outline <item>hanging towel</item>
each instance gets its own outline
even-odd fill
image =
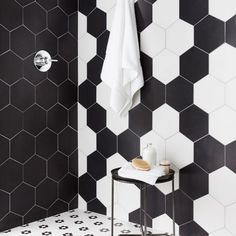
[[[106,55],[102,69],[101,78],[111,89],[110,105],[113,110],[123,116],[127,114],[132,105],[132,100],[134,95],[144,84],[143,74],[140,59],[140,53],[137,33],[137,29],[134,6],[134,0],[117,0],[117,2],[114,17],[107,48]]]
[[[134,179],[147,183],[154,186],[158,178],[164,175],[165,175],[164,169],[162,166],[152,167],[151,170],[147,171],[143,171],[135,169],[130,162],[128,162],[122,167],[118,170],[118,173],[121,177]]]

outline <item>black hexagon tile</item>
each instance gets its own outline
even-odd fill
[[[57,42],[58,44],[57,39],[53,33],[52,33],[48,30],[44,30],[43,32],[39,33],[36,37],[36,50],[38,51],[43,49],[47,49],[47,50],[52,57],[54,57],[57,53],[57,46],[58,48]]]
[[[2,81],[0,79],[0,91],[1,95],[0,108],[1,109],[8,105],[9,103],[9,90],[10,90],[8,85]]]
[[[10,201],[9,196],[6,192],[0,191],[1,206],[0,211],[0,218],[2,219],[9,211],[9,203]]]
[[[44,9],[42,9],[42,7],[36,3],[34,3],[29,5],[24,8],[24,23],[30,30],[36,34],[40,32],[46,28],[46,13]]]
[[[188,81],[180,76],[179,76],[168,84],[166,87],[166,103],[175,109],[180,112],[182,110],[193,104],[193,85]]]
[[[78,193],[78,177],[73,176],[70,174],[68,174],[60,181],[59,186],[59,195],[60,199],[65,200],[63,201],[70,202]]]
[[[144,224],[144,220],[143,216],[140,220],[140,208],[133,211],[134,212],[129,213],[129,221],[137,224]],[[152,227],[152,221],[151,217],[147,215],[146,219],[147,221],[147,225],[148,227]]]
[[[8,1],[2,1],[1,5],[0,20],[1,24],[5,26],[8,30],[12,30],[22,24],[22,9],[20,5],[15,1],[14,0],[10,0]],[[8,16],[10,15],[5,13],[10,13],[15,17],[10,17]]]
[[[90,0],[89,2],[86,0],[80,0],[79,3],[79,11],[85,15],[87,16],[92,11],[96,8],[96,0]]]
[[[57,150],[57,135],[48,129],[45,130],[37,136],[36,141],[36,154],[37,154],[42,157],[46,159],[49,159]]]
[[[97,181],[103,177],[106,176],[106,160],[100,153],[96,151],[97,152],[95,152],[91,154],[87,157],[87,170],[90,175]],[[94,168],[95,164],[98,168]]]
[[[147,213],[152,219],[157,217],[165,213],[165,207],[166,201],[165,196],[159,189],[154,186],[148,186],[146,192],[147,196],[147,200],[146,205]],[[155,201],[155,199],[160,199],[157,201]],[[144,204],[143,202],[142,205]],[[142,207],[144,207],[143,205]]]
[[[38,206],[34,206],[24,217],[24,222],[25,224],[36,221],[36,220],[40,220],[41,219],[46,218],[47,214],[47,211],[44,209]]]
[[[67,174],[68,170],[68,157],[64,155],[61,153],[58,152],[52,156],[48,161],[48,176],[53,179],[53,180],[58,181],[61,179]]]
[[[68,109],[74,105],[77,101],[77,86],[70,81],[68,80],[62,84],[60,85],[59,90],[59,102]],[[67,95],[70,94],[70,96]]]
[[[9,106],[0,111],[0,134],[7,137],[7,138],[11,138],[19,132],[21,131],[23,122],[23,114],[18,110],[12,106]]]
[[[22,182],[23,178],[23,176],[22,165],[13,160],[7,160],[5,163],[0,166],[1,175],[0,184],[0,189],[1,189],[7,192],[10,192],[16,188]],[[9,179],[12,181],[7,181],[5,180]]]
[[[68,204],[63,201],[59,200],[56,201],[56,202],[52,204],[48,210],[48,216],[54,216],[59,214],[68,210]]]
[[[69,15],[77,11],[78,9],[78,1],[71,1],[63,0],[59,0],[58,2],[60,7]]]
[[[138,0],[135,4],[135,10],[137,21],[137,28],[140,33],[142,31],[152,23],[152,5],[146,1],[144,0]]]
[[[50,11],[49,10],[48,17],[48,27],[50,31],[51,31],[58,37],[66,33],[68,29],[68,16],[59,8],[55,8]],[[56,24],[54,23],[57,22]]]
[[[147,81],[141,91],[141,102],[148,108],[153,111],[165,103],[165,85],[153,77]]]
[[[196,235],[207,236],[209,235],[204,229],[199,226],[196,222],[192,221],[193,222],[190,222],[182,226],[180,226],[180,234],[184,236],[192,235]]]
[[[59,52],[60,56],[64,58],[68,62],[76,58],[77,54],[77,42],[75,38],[71,36],[72,35],[68,33],[59,38]],[[70,45],[70,47],[67,46]]]
[[[51,81],[57,85],[59,85],[65,81],[67,80],[68,76],[68,65],[64,59],[59,56],[57,56],[53,58],[59,61],[58,62],[53,64],[53,65],[49,71],[48,73],[48,77]]]
[[[153,71],[153,63],[152,58],[145,54],[146,53],[140,52],[140,59],[143,72],[144,79],[145,81],[152,77]]]
[[[62,131],[59,135],[59,150],[63,153],[67,155],[69,155],[73,153],[77,148],[77,132],[71,128],[69,127],[68,127]]]
[[[137,135],[135,135],[132,131],[128,130],[126,130],[118,136],[118,150],[119,154],[129,161],[136,157],[140,155],[140,140]]]
[[[2,219],[1,224],[1,229],[4,230],[10,229],[23,224],[23,220],[21,216],[18,215],[13,213],[10,213],[8,214]]]
[[[26,131],[22,131],[14,137],[11,141],[11,157],[17,161],[21,163],[25,163],[28,159],[34,155],[35,151],[35,138],[31,135],[30,134],[25,132]]]
[[[42,108],[37,105],[34,105],[24,112],[24,129],[28,132],[36,136],[46,128],[46,112]],[[37,117],[37,119],[34,118]]]
[[[180,18],[185,21],[189,23],[194,25],[208,14],[208,1],[202,0],[180,0]]]
[[[57,6],[57,0],[53,0],[49,1],[45,0],[36,0],[38,4],[42,7],[47,10],[49,10]]]
[[[0,42],[0,54],[4,53],[5,52],[9,49],[9,33],[7,29],[6,29],[2,26],[0,26],[0,33],[1,37]]]
[[[79,87],[79,103],[85,107],[86,108],[90,107],[92,105],[96,102],[96,87],[92,83],[87,80],[86,81],[82,83]]]
[[[0,147],[1,151],[0,158],[0,164],[1,164],[7,160],[9,156],[9,141],[8,139],[3,137],[4,136],[0,136]]]
[[[20,215],[24,215],[32,208],[35,203],[35,189],[32,187],[23,183],[14,190],[11,194],[11,211]],[[24,199],[24,201],[21,200]]]
[[[87,202],[95,198],[96,196],[96,181],[87,173],[79,177],[79,193],[86,202],[87,200]],[[89,185],[89,189],[88,187]]]
[[[178,191],[175,191],[175,222],[179,225],[186,223],[192,220],[193,220],[193,200],[180,190],[176,190]],[[166,196],[166,212],[169,217],[172,218],[172,207],[173,209],[172,200],[172,193],[171,193]],[[184,208],[184,212],[183,210]]]
[[[195,164],[194,163],[187,166],[180,170],[180,189],[183,191],[194,200],[195,200],[203,196],[208,194],[209,190],[208,189],[208,174],[203,170]]]
[[[225,150],[224,145],[220,143],[220,142],[209,135],[194,143],[194,162],[196,163],[209,173],[210,173],[224,166],[225,154]]]
[[[105,158],[109,158],[111,156],[116,153],[117,149],[117,138],[116,136],[112,131],[107,128],[106,128],[97,134],[97,149]]]
[[[235,47],[236,47],[236,36],[235,32],[236,26],[236,16],[234,15],[233,17],[226,22],[226,42],[231,45]]]
[[[36,85],[43,81],[47,78],[47,74],[46,73],[42,73],[37,70],[33,63],[33,60],[35,55],[32,55],[28,57],[24,60],[24,78],[33,84]]]
[[[56,182],[52,180],[47,178],[42,182],[38,186],[36,190],[36,204],[44,208],[48,208],[57,198],[57,184]],[[47,197],[45,199],[45,193],[47,193]]]
[[[89,33],[95,37],[97,37],[106,30],[106,13],[101,10],[97,8],[90,14],[89,15],[87,19],[87,29],[88,33]],[[94,22],[98,22],[97,23],[95,26]]]
[[[234,171],[235,174],[236,172],[236,162],[235,155],[236,145],[236,141],[235,141],[231,143],[226,146],[226,166],[233,171]]]
[[[152,130],[152,115],[151,111],[141,104],[139,104],[131,110],[129,112],[129,126],[130,130],[131,130],[140,137]]]
[[[193,141],[195,141],[198,139],[199,139],[207,134],[208,134],[208,114],[196,106],[194,105],[193,105],[188,108],[180,113],[180,132]]]
[[[105,59],[106,50],[109,37],[110,33],[108,30],[104,31],[97,39],[97,55],[102,58]]]
[[[224,43],[225,27],[225,26],[224,22],[216,18],[209,15],[201,21],[194,27],[195,33],[194,42],[195,40],[195,46],[199,47],[205,51],[210,53],[222,44]]]
[[[64,129],[67,126],[68,122],[68,115],[67,111],[64,107],[59,104],[57,104],[51,108],[48,112],[47,120],[48,124],[48,127],[55,132],[58,133]]]
[[[209,71],[209,64],[208,66],[209,61],[208,54],[195,47],[193,47],[190,49],[182,55],[181,54],[180,61],[180,75],[182,76],[191,82],[194,83],[198,81],[207,75]]]
[[[33,33],[29,31],[26,27],[22,26],[18,28],[11,32],[11,50],[13,51],[19,56],[23,58],[27,57],[35,51],[35,37]]]
[[[87,124],[93,131],[98,132],[104,128],[106,127],[106,112],[104,108],[97,104],[92,105],[87,111]]]
[[[36,103],[42,107],[47,110],[53,106],[57,103],[58,92],[58,88],[51,82],[49,80],[45,80],[36,87]],[[47,96],[44,95],[47,94]]]
[[[46,179],[46,161],[42,158],[38,157],[40,156],[34,155],[24,166],[24,182],[25,182],[33,186],[37,186],[45,177]]]
[[[93,201],[88,202],[87,207],[88,210],[93,212],[97,212],[104,215],[107,213],[106,207],[96,198],[96,199],[91,200]]]
[[[87,74],[88,80],[89,80],[96,85],[98,85],[101,81],[101,80],[100,76],[103,64],[103,60],[98,56],[95,56],[94,58],[87,63],[87,72],[88,70]]]
[[[11,104],[19,109],[23,111],[27,109],[34,103],[35,99],[35,90],[34,86],[24,79],[20,80],[11,86]]]
[[[10,85],[17,81],[19,79],[23,76],[23,64],[21,59],[17,56],[11,52],[8,52],[0,56],[0,68],[1,66],[0,74],[0,78],[5,82]],[[14,70],[12,70],[12,64],[14,64]],[[12,63],[9,63],[10,62]]]

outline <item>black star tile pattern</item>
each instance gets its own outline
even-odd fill
[[[46,0],[3,0],[0,5],[0,91],[1,95],[0,108],[0,146],[1,150],[0,159],[0,231],[37,220],[62,211],[67,211],[72,207],[77,208],[78,180],[78,165],[76,165],[77,153],[77,134],[75,122],[77,118],[77,79],[77,70],[76,66],[70,67],[70,73],[74,77],[69,79],[69,61],[77,59],[77,0],[68,1]],[[53,65],[49,73],[41,73],[34,67],[33,60],[35,52],[43,49],[48,51],[52,57],[60,60]],[[22,234],[27,235],[33,234],[26,228]],[[69,29],[69,21],[72,17],[71,23]],[[73,106],[73,112],[69,111]],[[70,144],[64,144],[69,140]],[[69,116],[71,121],[69,125]]]

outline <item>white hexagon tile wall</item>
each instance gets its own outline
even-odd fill
[[[79,0],[79,61],[82,66],[80,74],[79,98],[82,114],[82,120],[79,131],[80,140],[79,145],[82,158],[79,193],[82,207],[105,214],[110,214],[110,170],[123,164],[141,153],[146,143],[152,142],[161,158],[170,159],[176,172],[176,219],[177,229],[181,236],[217,236],[236,235],[235,222],[236,187],[236,102],[235,98],[236,78],[236,2],[232,0],[137,0],[135,3],[138,31],[140,37],[141,59],[146,85],[141,89],[141,96],[126,118],[120,118],[110,110],[109,103],[110,92],[108,87],[101,82],[100,75],[116,1],[104,0]],[[167,231],[171,231],[171,201],[170,186],[165,184],[154,187],[148,187],[148,225],[155,227],[160,227]],[[116,217],[131,221],[138,222],[139,198],[139,190],[135,185],[130,192],[126,186],[119,185],[116,202]]]

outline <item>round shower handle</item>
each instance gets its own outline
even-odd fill
[[[53,62],[58,62],[58,60],[56,59],[52,59],[50,55],[47,51],[43,50],[42,50],[38,52],[37,52],[34,58],[34,64],[37,69],[41,72],[47,72],[51,67]]]

